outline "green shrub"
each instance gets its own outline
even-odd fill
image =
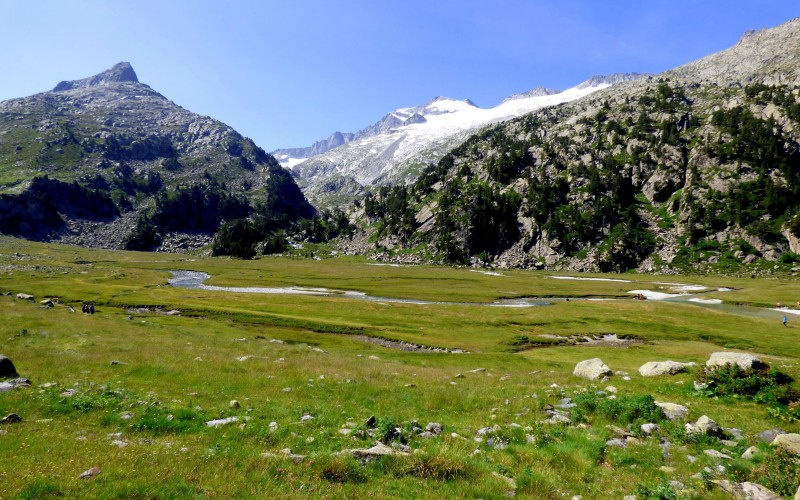
[[[800,255],[797,254],[792,252],[785,252],[781,255],[780,260],[781,263],[790,264],[797,262],[800,262]]]
[[[615,399],[608,399],[591,393],[577,395],[574,399],[576,406],[573,410],[573,418],[577,421],[587,420],[590,415],[598,414],[610,421],[621,425],[625,425],[642,422],[657,422],[666,419],[664,412],[656,405],[652,396],[648,394],[642,395],[626,395],[620,396]]]
[[[637,484],[635,491],[635,495],[637,499],[652,500],[677,500],[677,495],[674,489],[667,482],[661,483],[655,486],[649,486],[642,484]]]
[[[464,461],[463,457],[441,453],[434,454],[422,453],[409,456],[407,460],[400,467],[398,471],[400,475],[407,475],[416,477],[420,479],[432,479],[442,481],[461,480],[466,479],[472,476],[473,472],[470,464]]]
[[[323,460],[319,465],[319,476],[327,481],[337,483],[362,483],[366,482],[368,478],[363,466],[357,460],[350,456],[339,455],[331,457]]]
[[[64,395],[56,388],[45,393],[45,397],[49,399],[48,408],[51,412],[58,414],[67,414],[75,412],[86,413],[97,410],[116,411],[120,409],[125,396],[124,392],[107,389],[94,389],[76,392],[71,395]]]
[[[703,391],[706,396],[731,397],[741,397],[754,400],[761,403],[786,405],[800,396],[798,392],[790,387],[791,377],[774,369],[743,370],[737,364],[729,364],[714,370],[698,373],[698,382],[708,385]]]
[[[785,497],[791,497],[795,494],[798,484],[800,484],[800,465],[797,458],[785,450],[780,448],[776,448],[767,453],[763,454],[762,461],[754,470],[751,480],[768,488],[776,493]]]

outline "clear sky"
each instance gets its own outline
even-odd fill
[[[60,81],[83,78],[100,72],[121,61],[130,61],[141,80],[176,103],[192,111],[225,121],[268,151],[281,147],[305,146],[336,131],[356,131],[372,123],[391,110],[425,103],[435,96],[470,99],[483,108],[494,106],[507,96],[539,86],[562,89],[573,86],[593,75],[620,72],[660,72],[732,46],[746,30],[775,26],[800,15],[799,0],[485,0],[135,0],[0,0],[0,100],[47,91]]]

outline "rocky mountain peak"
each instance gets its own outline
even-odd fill
[[[71,81],[63,81],[57,84],[53,90],[55,92],[63,91],[81,88],[85,88],[112,83],[125,82],[132,82],[139,83],[138,78],[133,68],[129,62],[120,62],[109,69],[96,75],[83,79]]]

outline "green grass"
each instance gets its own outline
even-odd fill
[[[0,393],[0,414],[19,413],[24,422],[3,426],[0,442],[0,498],[127,498],[258,497],[502,497],[509,488],[506,477],[515,480],[519,497],[554,498],[579,494],[587,498],[668,495],[668,480],[679,479],[705,498],[724,495],[691,476],[713,461],[702,452],[710,446],[725,451],[718,441],[690,440],[680,425],[662,421],[661,435],[622,449],[607,446],[610,425],[624,426],[654,417],[650,398],[690,405],[692,420],[706,413],[722,425],[742,429],[746,439],[735,452],[755,443],[754,434],[772,427],[798,432],[800,424],[770,413],[766,404],[734,397],[712,398],[691,389],[697,369],[673,377],[643,378],[636,371],[646,361],[670,359],[703,363],[711,352],[738,347],[754,353],[792,377],[800,377],[800,351],[793,330],[782,327],[777,311],[733,307],[738,301],[773,307],[775,302],[794,304],[800,288],[793,278],[762,280],[685,276],[597,276],[633,282],[555,280],[542,272],[504,271],[500,277],[449,267],[387,267],[349,256],[318,260],[276,256],[247,262],[194,256],[102,251],[0,238],[0,292],[35,294],[34,303],[0,295],[0,353],[9,356],[34,387]],[[228,286],[307,286],[364,292],[373,296],[449,302],[423,305],[329,297],[244,294],[171,288],[166,281],[175,268],[211,273],[209,284]],[[667,290],[661,281],[737,288],[708,294],[727,301],[721,309],[654,301],[593,301],[586,298],[628,297],[631,289]],[[524,335],[530,344],[542,335],[599,335],[609,332],[642,340],[625,348],[573,345],[514,349]],[[762,481],[783,492],[788,488],[787,461],[771,458],[753,462],[737,461],[727,478]],[[416,453],[364,463],[338,452],[372,445],[377,438],[408,445]],[[547,405],[557,405],[564,396],[579,402],[584,427],[543,425]],[[572,377],[575,362],[598,356],[616,372],[630,373],[630,381],[618,374],[601,384]],[[407,352],[364,342],[361,335],[467,350],[469,354]],[[552,305],[520,309],[475,305],[511,297],[557,297]],[[436,421],[445,427],[440,436],[425,440],[414,429]],[[235,416],[239,422],[220,428],[205,427],[204,421]],[[619,389],[614,402],[594,394],[609,384]],[[80,473],[96,465],[102,472],[92,479],[78,479]],[[659,445],[661,436],[676,444],[667,458]],[[287,448],[308,458],[299,463],[281,454]],[[96,303],[96,315],[80,314],[83,302]],[[474,440],[479,429],[496,425],[479,443]],[[54,309],[38,305],[43,297],[57,298]],[[180,309],[181,316],[158,315],[158,310]],[[354,428],[349,436],[338,432],[344,424]],[[373,414],[377,421],[374,429],[364,424]],[[148,306],[150,314],[129,311]],[[693,465],[685,455],[699,457]]]

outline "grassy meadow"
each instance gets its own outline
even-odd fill
[[[448,267],[376,265],[360,258],[339,256],[320,260],[289,256],[243,261],[195,256],[94,250],[0,238],[0,350],[33,385],[0,393],[0,417],[16,412],[23,421],[0,425],[0,498],[366,498],[500,498],[512,494],[525,498],[623,498],[728,498],[712,480],[754,481],[788,497],[799,487],[800,471],[796,462],[756,439],[767,428],[800,433],[799,412],[778,411],[769,398],[710,395],[692,387],[699,370],[713,351],[751,352],[790,377],[800,378],[800,316],[790,315],[788,329],[781,324],[782,314],[767,308],[800,301],[800,283],[796,278],[750,279],[701,276],[593,275],[587,277],[628,281],[587,281],[552,279],[553,273],[503,270],[498,275]],[[170,287],[170,270],[202,271],[212,275],[206,284],[229,287],[315,287],[360,292],[379,299],[246,293]],[[672,422],[651,413],[652,399],[687,405],[689,423],[706,414],[724,427],[741,429],[742,439],[734,442],[687,434],[681,422]],[[630,298],[629,290],[669,291],[676,283],[709,286],[702,297],[724,300],[723,307]],[[644,362],[668,359],[699,364],[681,375],[644,378],[636,371]],[[577,361],[599,357],[615,372],[607,381],[588,381],[571,375]],[[371,447],[378,440],[408,453],[361,461],[343,450]],[[542,423],[564,397],[575,400],[571,425]],[[564,338],[610,334],[635,341],[621,345],[564,342]],[[467,352],[407,351],[368,341],[380,339]],[[528,307],[493,307],[486,304],[517,299],[546,299],[551,305]],[[618,447],[607,443],[627,427],[639,443]],[[661,428],[654,436],[643,436],[638,424],[657,418]],[[236,416],[239,421],[212,429],[205,421]],[[429,437],[421,433],[431,421],[441,424],[442,432]],[[750,445],[761,450],[753,460],[739,458]],[[733,458],[722,461],[704,452],[713,448]],[[94,303],[95,315],[81,314],[82,303]],[[384,300],[380,297],[434,302],[422,304]],[[88,479],[78,476],[95,466],[101,471]],[[15,298],[18,293],[33,294],[34,302]],[[54,308],[39,304],[45,298],[54,298]]]

